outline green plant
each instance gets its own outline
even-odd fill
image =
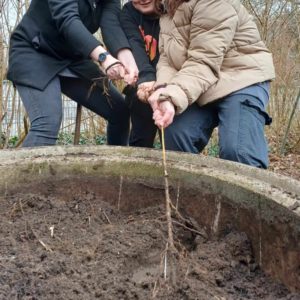
[[[97,135],[93,137],[89,137],[87,133],[81,133],[80,136],[79,141],[79,145],[102,145],[106,144],[107,140],[105,135]],[[60,132],[58,136],[57,144],[60,145],[70,145],[74,144],[74,133]]]

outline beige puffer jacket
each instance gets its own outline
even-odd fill
[[[157,84],[168,84],[164,96],[169,96],[176,107],[176,114],[183,112],[189,105],[195,101],[200,105],[219,99],[233,92],[250,85],[260,82],[273,79],[275,75],[272,56],[261,39],[257,28],[251,16],[238,0],[192,0],[184,2],[177,10],[173,19],[166,15],[162,16],[160,23],[161,28],[160,37],[160,58],[157,67]]]

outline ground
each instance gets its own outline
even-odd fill
[[[282,156],[274,154],[270,154],[269,159],[270,157],[270,165],[269,170],[282,175],[288,176],[297,180],[300,180],[300,154],[295,153],[291,153],[284,156]]]
[[[164,209],[160,206],[124,213],[109,205],[102,199],[97,199],[92,192],[67,201],[49,196],[45,197],[32,194],[28,190],[21,194],[6,196],[0,203],[0,299],[52,300],[59,299],[103,299],[107,300],[136,299],[155,299],[190,300],[259,299],[279,299],[300,300],[300,295],[292,294],[284,287],[278,283],[274,282],[262,272],[254,261],[249,241],[244,234],[229,231],[219,238],[208,238],[177,225],[175,235],[177,252],[173,255],[169,254],[166,265],[164,258],[166,243],[166,225]]]

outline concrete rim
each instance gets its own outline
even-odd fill
[[[277,203],[285,207],[300,217],[300,181],[265,170],[260,169],[241,164],[206,156],[167,151],[167,167],[198,174],[202,174],[227,182],[263,195]],[[161,150],[127,147],[95,146],[56,146],[52,147],[27,148],[10,150],[1,150],[0,155],[0,166],[11,165],[22,165],[32,160],[39,161],[44,160],[49,161],[54,161],[59,157],[67,157],[68,160],[75,160],[79,158],[75,155],[85,156],[85,160],[89,160],[97,162],[102,160],[119,162],[132,161],[142,161],[150,164],[154,162],[156,166],[161,160]]]

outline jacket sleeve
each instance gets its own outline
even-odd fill
[[[177,72],[177,70],[171,66],[170,65],[166,54],[164,50],[163,38],[160,38],[159,43],[159,51],[160,55],[158,63],[156,68],[157,72],[156,76],[157,76],[156,84],[158,85],[168,83],[170,82]]]
[[[145,82],[154,81],[156,80],[156,69],[150,64],[148,55],[145,50],[145,46],[144,41],[141,34],[139,30],[139,26],[130,12],[127,6],[125,4],[120,15],[120,19],[121,25],[127,37],[132,50],[133,55],[137,64],[139,71],[139,77],[138,84]]]
[[[83,57],[87,58],[94,48],[101,44],[88,30],[84,25],[81,20],[79,14],[78,4],[78,0],[48,0],[50,12],[59,32],[65,39],[70,47],[74,49],[77,53],[79,52]]]
[[[194,9],[191,21],[190,36],[190,42],[187,55],[189,56],[186,61],[168,84],[165,95],[171,97],[173,103],[177,108],[177,114],[183,112],[187,106],[195,101],[214,84],[218,81],[220,71],[224,56],[230,47],[238,25],[238,16],[236,11],[230,4],[223,1],[198,1]]]
[[[123,30],[121,26],[119,18],[120,10],[120,0],[102,0],[103,9],[102,14],[100,20],[100,26],[104,42],[106,46],[109,50],[112,55],[116,57],[119,50],[126,48],[131,49],[129,43]]]

